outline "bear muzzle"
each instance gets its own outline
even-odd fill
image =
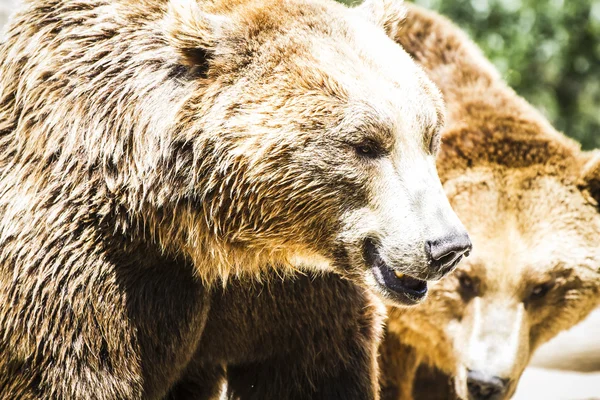
[[[379,249],[375,241],[367,239],[364,244],[364,258],[370,268],[375,280],[384,296],[401,305],[414,305],[423,301],[428,293],[427,281],[409,275],[394,268],[386,263],[381,256]]]
[[[467,257],[471,251],[472,245],[467,233],[457,231],[447,236],[433,240],[426,240],[425,245],[426,265],[422,272],[418,273],[412,268],[405,268],[387,263],[380,253],[380,249],[376,241],[372,239],[366,239],[363,246],[363,256],[384,296],[401,305],[416,305],[425,299],[428,292],[428,280],[438,280],[454,270],[463,257]]]
[[[429,268],[434,279],[440,279],[454,270],[463,257],[468,257],[472,248],[472,244],[469,236],[466,231],[455,231],[433,240],[427,240],[425,244],[425,252],[430,263]]]

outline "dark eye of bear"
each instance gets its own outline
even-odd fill
[[[476,282],[471,278],[467,275],[463,273],[458,273],[458,279],[461,293],[464,298],[469,299],[475,297],[479,295],[478,290],[478,286]]]
[[[378,144],[372,141],[367,141],[354,146],[355,147],[357,154],[363,157],[374,159],[382,157],[384,154],[384,152]]]
[[[541,299],[547,295],[554,285],[552,282],[546,282],[548,283],[541,284],[534,287],[531,291],[529,295],[528,300],[537,300]]]

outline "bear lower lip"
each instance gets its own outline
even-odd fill
[[[373,240],[367,239],[364,245],[364,257],[368,264],[371,265],[371,269],[377,283],[380,286],[384,296],[401,305],[414,305],[419,303],[426,297],[428,289],[427,282],[407,275],[388,267],[380,255],[377,246]]]
[[[398,276],[398,273],[395,273],[396,277],[397,277],[397,281],[405,290],[409,290],[416,293],[421,294],[425,294],[427,289],[427,282],[405,275],[401,276],[402,277]]]
[[[379,284],[385,287],[387,295],[394,301],[403,305],[414,305],[420,303],[426,297],[428,290],[427,282],[422,280],[417,279],[404,274],[399,274],[387,266],[382,260],[379,260],[373,267],[374,276]]]

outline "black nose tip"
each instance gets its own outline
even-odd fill
[[[472,246],[469,236],[466,232],[462,233],[457,232],[443,237],[432,240],[426,241],[426,252],[430,260],[432,269],[437,273],[443,275],[449,272],[456,266],[463,256],[468,256]]]
[[[467,386],[470,400],[500,400],[505,393],[507,388],[507,381],[498,377],[489,375],[478,371],[469,371],[467,377]]]

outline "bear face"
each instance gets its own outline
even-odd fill
[[[460,239],[467,237],[449,209],[437,203],[444,197],[434,184],[436,180],[432,161],[437,149],[437,133],[443,121],[443,105],[435,89],[410,61],[370,20],[374,20],[385,26],[385,15],[396,10],[391,3],[370,2],[351,13],[337,5],[331,5],[326,17],[330,23],[325,25],[320,14],[324,3],[314,10],[315,4],[274,4],[244,15],[243,29],[222,27],[233,39],[218,42],[224,49],[215,49],[213,65],[231,65],[230,54],[238,52],[237,46],[251,38],[244,56],[250,52],[260,63],[243,62],[250,78],[235,81],[224,93],[219,83],[216,105],[205,114],[208,121],[225,121],[219,131],[236,132],[223,155],[234,157],[240,171],[234,191],[229,190],[231,201],[223,204],[221,198],[212,213],[225,218],[218,226],[207,226],[236,247],[254,246],[271,252],[279,250],[296,265],[332,265],[340,273],[368,283],[385,294],[409,302],[421,299],[427,289],[423,282],[417,291],[406,290],[392,272],[397,271],[421,280],[438,279],[450,268],[427,268],[430,256],[424,251],[426,242],[455,235]],[[262,31],[265,17],[277,32],[276,40]],[[277,20],[282,7],[294,18],[295,22]],[[408,90],[416,95],[409,101],[401,100],[397,91]],[[441,210],[439,222],[427,217],[432,208]],[[420,219],[425,225],[411,234],[405,226],[417,225]],[[398,74],[397,65],[406,65],[407,73]],[[236,103],[235,109],[224,109],[221,104]],[[246,27],[262,32],[255,37]],[[461,249],[452,261],[453,266],[460,257]],[[422,132],[415,142],[413,132]],[[274,5],[278,14],[272,16]]]
[[[553,129],[541,115],[503,83],[494,69],[460,30],[438,15],[411,5],[406,24],[397,37],[440,87],[447,101],[449,122],[443,134],[443,145],[438,164],[444,187],[452,205],[470,233],[474,244],[473,255],[451,277],[432,286],[430,298],[416,309],[391,309],[388,330],[397,334],[402,342],[414,347],[422,360],[456,378],[456,391],[461,398],[498,400],[512,397],[522,373],[535,349],[561,331],[576,324],[598,305],[600,288],[600,251],[597,242],[600,232],[599,186],[600,160],[597,153],[583,153],[577,144]]]
[[[65,199],[74,204],[89,204],[104,225],[134,241],[151,242],[167,254],[191,259],[206,284],[232,274],[257,273],[266,265],[301,266],[333,269],[397,301],[409,303],[419,302],[427,292],[426,280],[437,279],[449,272],[470,248],[468,236],[447,202],[435,170],[435,157],[444,116],[443,104],[437,89],[401,48],[385,35],[395,29],[388,15],[398,16],[399,5],[394,1],[372,1],[352,10],[331,1],[289,0],[195,2],[191,0],[88,2],[83,6],[60,0],[39,1],[17,15],[0,50],[3,63],[0,72],[0,131],[2,135],[2,192],[15,191],[23,198],[41,196],[51,206]],[[3,214],[20,218],[14,204],[0,204]],[[7,221],[26,228],[27,221]]]
[[[453,206],[471,233],[475,249],[471,257],[449,278],[432,287],[430,299],[423,304],[423,309],[401,316],[416,330],[426,330],[437,344],[431,356],[434,366],[439,363],[447,373],[457,376],[457,392],[472,399],[487,398],[480,394],[487,382],[498,383],[496,399],[510,398],[514,392],[520,377],[536,348],[563,330],[576,324],[597,306],[600,284],[600,252],[596,243],[600,230],[600,215],[596,202],[590,202],[586,192],[579,189],[575,175],[568,183],[551,175],[541,174],[539,168],[500,170],[481,166],[444,183]]]

